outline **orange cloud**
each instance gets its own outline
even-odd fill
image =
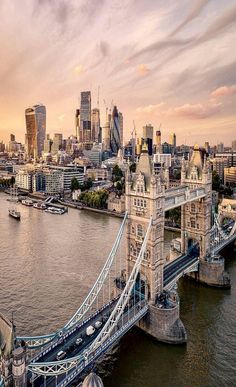
[[[223,86],[218,88],[211,93],[211,97],[215,98],[220,97],[236,94],[236,85],[231,85],[233,86]]]
[[[156,111],[163,107],[165,104],[166,103],[162,102],[161,103],[153,105],[152,104],[142,107],[138,107],[136,110],[137,113],[151,113]]]
[[[148,74],[150,71],[150,69],[146,66],[148,65],[143,64],[139,64],[137,67],[137,71],[140,76],[144,76]]]
[[[218,103],[212,104],[214,103],[209,103],[203,104],[199,103],[197,104],[185,104],[169,110],[167,113],[169,115],[175,115],[181,117],[185,117],[195,119],[204,119],[214,115],[219,112],[221,104],[222,103]]]

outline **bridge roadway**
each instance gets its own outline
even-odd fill
[[[189,254],[186,254],[179,257],[165,266],[164,268],[163,279],[163,285],[164,289],[170,282],[185,270],[187,269],[199,260],[197,251],[193,251]]]
[[[87,320],[76,328],[69,331],[67,337],[62,337],[56,344],[52,343],[47,347],[39,354],[35,356],[32,362],[48,362],[57,361],[57,354],[60,350],[66,352],[66,355],[64,359],[69,358],[76,356],[86,348],[96,337],[105,323],[109,316],[111,312],[114,308],[119,298],[116,298],[104,308],[101,308],[98,312],[94,314]],[[97,328],[92,336],[86,336],[86,328],[91,325],[94,326],[96,321],[101,321],[102,325],[98,330]],[[44,378],[39,376],[34,382],[34,387],[44,386]],[[80,337],[84,340],[78,347],[75,343],[76,339]],[[31,384],[28,376],[28,385],[31,386]],[[54,386],[55,384],[55,379],[53,376],[51,380],[54,380]],[[49,379],[47,379],[47,387],[49,384]]]
[[[136,315],[141,312],[141,318],[145,315],[148,309],[145,299],[144,299],[136,303],[133,303],[127,312],[127,308],[123,315],[119,320],[117,326],[114,327],[110,337],[118,335],[116,340],[106,340],[111,342],[109,344],[105,342],[105,350],[98,355],[94,355],[94,360],[90,361],[88,360],[86,365],[84,364],[84,360],[81,360],[80,367],[82,371],[77,374],[84,372],[86,368],[92,365],[93,361],[99,358],[110,347],[124,335],[140,318],[136,319],[135,318]],[[46,380],[43,376],[39,376],[34,380],[33,387],[42,387],[46,386],[53,387],[56,385],[60,385],[64,381],[65,384],[64,378],[71,378],[71,382],[74,378],[72,378],[74,372],[74,367],[68,371],[69,372],[57,376],[56,384],[55,383],[55,376],[47,377]],[[84,340],[81,346],[76,347],[74,351],[67,351],[67,355],[64,359],[82,354],[85,349],[97,337],[102,327],[95,331],[95,333],[91,336],[86,336],[86,327],[83,325],[83,329],[80,333],[79,337],[83,336]],[[62,350],[66,350],[68,346],[73,344],[78,336],[78,331],[77,336],[72,339],[72,338],[61,346]],[[41,360],[42,356],[39,361],[51,361],[51,359],[56,360],[51,353],[45,360]],[[29,377],[27,386],[32,386]],[[112,308],[114,308],[117,301],[117,298],[112,305]],[[87,325],[92,325],[92,321],[91,319]],[[97,314],[96,319],[93,323],[99,319]],[[111,309],[106,312],[108,313],[111,312]],[[128,324],[130,320],[132,324]],[[54,355],[56,356],[58,349]],[[126,324],[127,326],[125,330]]]

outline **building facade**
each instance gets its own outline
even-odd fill
[[[26,109],[25,111],[26,127],[26,148],[28,157],[33,158],[39,158],[41,155],[43,150],[46,131],[46,107],[41,104],[39,105],[35,105]]]
[[[89,91],[83,91],[85,92],[81,92],[81,96],[80,115],[80,125],[79,142],[91,142],[91,92]]]

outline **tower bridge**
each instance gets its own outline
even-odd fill
[[[206,158],[202,158],[199,148],[195,147],[190,161],[182,161],[181,186],[166,190],[161,176],[153,173],[151,161],[144,145],[135,173],[126,172],[126,213],[110,253],[96,281],[83,303],[63,327],[55,332],[40,336],[16,337],[15,342],[21,351],[18,355],[13,374],[13,386],[68,386],[82,374],[92,368],[94,363],[128,331],[136,325],[155,338],[163,342],[179,344],[186,342],[188,336],[179,316],[179,303],[176,285],[179,278],[185,275],[191,276],[197,280],[212,286],[230,287],[229,279],[224,270],[224,260],[215,256],[222,248],[236,239],[236,227],[234,223],[221,226],[221,218],[215,215],[212,224],[212,186],[210,166]],[[171,262],[167,262],[164,256],[164,225],[165,211],[181,205],[181,254]],[[120,243],[124,235],[126,239],[126,269],[121,264]],[[1,381],[6,386],[11,385],[12,380],[3,373]],[[91,335],[86,334],[86,329],[90,326],[96,327],[98,320],[99,324]],[[63,359],[59,359],[57,355],[59,351],[63,351]],[[78,338],[82,339],[79,345],[74,344]],[[25,364],[27,364],[27,379],[25,375]]]

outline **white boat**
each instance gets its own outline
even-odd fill
[[[18,200],[17,193],[17,187],[15,186],[10,190],[11,196],[11,204],[8,211],[10,216],[18,220],[22,219],[21,218],[21,216],[20,211],[17,211],[16,208],[16,204]]]
[[[32,200],[28,199],[24,199],[26,200],[22,200],[22,204],[28,206],[33,206],[33,204],[34,204]]]
[[[38,202],[34,204],[33,203],[33,207],[40,210],[44,210],[48,207],[42,202]]]
[[[21,216],[20,212],[15,210],[14,207],[13,209],[9,209],[9,216],[10,216],[18,220],[20,220]]]
[[[60,215],[64,213],[65,211],[63,209],[55,207],[49,207],[44,211],[46,212],[54,214],[58,214]]]

